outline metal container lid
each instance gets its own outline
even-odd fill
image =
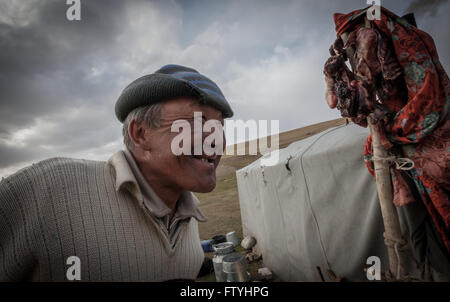
[[[223,271],[227,273],[235,273],[239,272],[246,271],[247,267],[247,263],[244,255],[237,253],[232,253],[225,256],[222,261]]]
[[[240,242],[240,241],[235,231],[232,231],[226,234],[226,238],[228,242],[231,242],[235,245],[233,246],[238,246]]]
[[[227,241],[226,238],[226,236],[224,235],[217,235],[213,237],[212,236],[213,244],[217,244],[222,243]]]
[[[213,245],[213,248],[216,253],[220,255],[223,255],[228,254],[234,252],[234,246],[232,242],[224,242],[222,243],[221,243]]]

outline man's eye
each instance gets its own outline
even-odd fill
[[[204,117],[201,118],[197,117],[199,118],[194,118],[192,119],[193,123],[195,120],[195,122],[202,123],[202,125],[205,124],[206,120]]]

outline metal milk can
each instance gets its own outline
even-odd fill
[[[213,264],[216,280],[218,282],[225,282],[226,280],[226,276],[224,272],[223,271],[222,263],[225,256],[235,251],[233,243],[229,242],[224,242],[217,244],[213,245],[213,248],[215,252],[215,255],[213,259]]]

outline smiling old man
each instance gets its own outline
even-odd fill
[[[193,124],[194,114],[200,112],[203,123],[213,119],[223,124],[223,119],[233,115],[232,109],[216,84],[193,69],[177,65],[166,65],[154,73],[137,79],[125,88],[116,103],[115,109],[117,118],[123,123],[124,149],[114,154],[107,162],[61,158],[48,159],[21,170],[0,182],[0,281],[30,280],[35,281],[160,281],[182,279],[195,279],[202,265],[204,255],[200,242],[197,222],[207,220],[198,208],[198,201],[192,192],[210,192],[216,185],[215,171],[220,160],[220,153],[193,155],[187,154],[175,155],[171,147],[173,139],[179,134],[170,130],[174,121],[183,120]],[[195,140],[190,140],[193,148]]]

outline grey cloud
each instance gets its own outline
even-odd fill
[[[114,117],[113,106],[115,99],[122,88],[119,81],[128,74],[118,71],[119,58],[126,52],[126,45],[117,44],[116,38],[122,30],[121,16],[123,9],[124,1],[82,1],[82,22],[69,22],[66,18],[66,8],[65,1],[49,1],[31,2],[14,12],[14,18],[0,17],[0,137],[4,139],[0,145],[0,167],[12,166],[19,162],[42,159],[46,157],[76,152],[104,145],[118,139],[120,126]],[[11,145],[12,135],[22,129],[32,129],[34,134],[20,145],[15,146]],[[75,120],[68,118],[67,113],[76,108],[87,108],[83,114],[79,114]],[[93,68],[101,68],[101,74],[96,77]],[[44,130],[38,121],[46,121]]]
[[[104,58],[113,43],[117,26],[114,13],[120,10],[120,1],[108,1],[108,6],[100,6],[98,2],[90,2],[88,6],[83,6],[83,22],[69,22],[65,19],[66,1],[45,1],[41,6],[35,21],[27,26],[16,26],[9,24],[0,24],[0,61],[2,82],[0,80],[0,117],[2,121],[0,128],[0,132],[7,132],[32,124],[35,117],[48,115],[82,103],[85,98],[103,94],[110,81],[105,81],[100,89],[87,80],[90,66],[94,64],[96,60]]]
[[[406,10],[405,13],[409,13],[413,12],[416,16],[421,16],[428,15],[435,16],[439,9],[441,5],[448,3],[448,0],[414,0],[414,1],[410,3],[410,4]]]
[[[33,160],[35,158],[44,155],[44,153],[37,152],[23,147],[7,145],[0,141],[1,158],[0,156],[0,167],[8,167],[20,162]]]

